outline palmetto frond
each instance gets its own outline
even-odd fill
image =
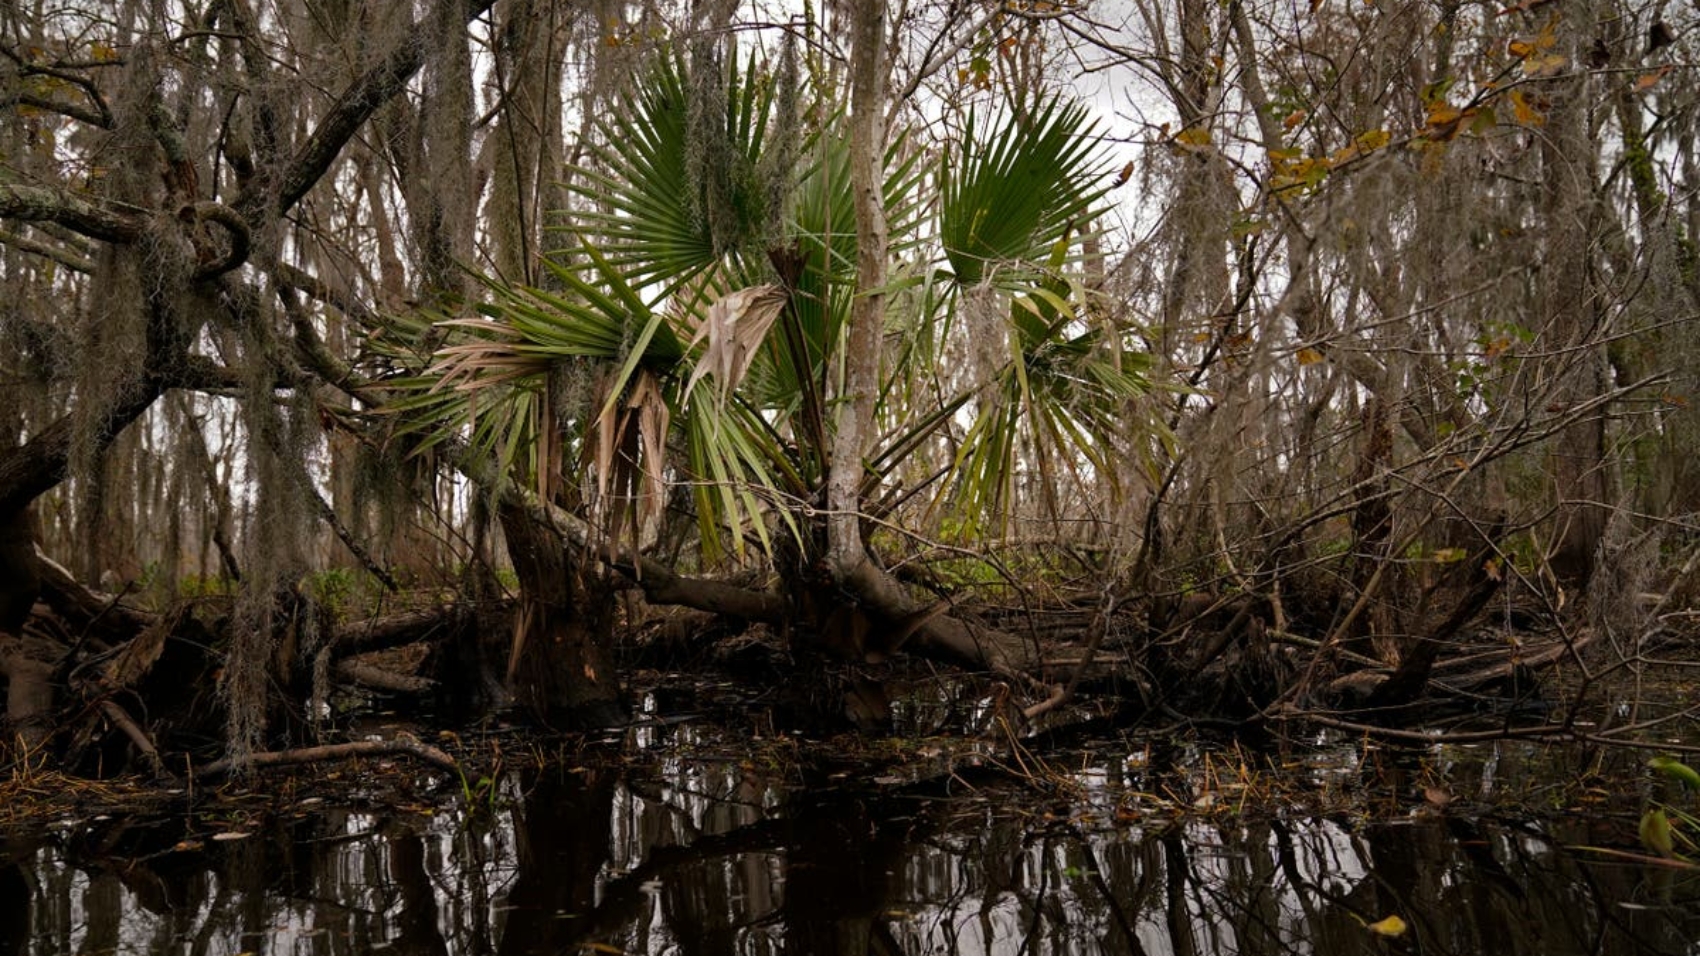
[[[999,265],[1026,267],[1049,261],[1056,246],[1095,214],[1092,207],[1104,194],[1101,159],[1083,107],[1053,100],[1037,107],[1027,119],[1012,118],[987,132],[976,117],[970,117],[959,159],[945,158],[941,172],[940,232],[945,253],[959,284],[976,285]]]
[[[740,550],[782,526],[807,549],[812,538],[803,520],[826,478],[830,391],[856,286],[856,242],[846,142],[822,102],[809,104],[817,123],[785,144],[795,168],[778,171],[762,161],[777,97],[759,69],[731,67],[721,83],[694,82],[683,58],[666,54],[600,126],[600,144],[574,178],[581,201],[570,248],[548,258],[552,290],[489,282],[481,318],[440,322],[434,332],[450,334],[407,402],[431,412],[439,427],[462,431],[514,472],[571,477],[608,530],[638,526],[666,480],[689,484],[705,551]],[[1109,445],[1125,430],[1127,409],[1146,382],[1119,333],[1091,315],[1092,292],[1071,272],[1071,253],[1103,196],[1097,151],[1081,109],[1052,101],[1021,119],[969,123],[967,140],[946,159],[897,132],[887,154],[885,196],[895,266],[886,297],[893,340],[926,369],[892,362],[880,398],[888,439],[866,452],[869,488],[916,455],[936,454],[939,436],[960,431],[952,456],[925,469],[950,474],[939,488],[955,505],[990,517],[1011,501],[1013,475],[1024,462],[1065,472],[1105,469]],[[954,341],[967,334],[995,337],[1004,356],[975,381],[964,368],[940,368]],[[994,317],[991,327],[969,328],[956,318],[969,294]],[[595,386],[568,402],[565,370]],[[706,121],[715,162],[695,154]],[[725,99],[705,111],[704,88]]]
[[[770,196],[756,176],[772,97],[769,85],[759,81],[753,66],[741,77],[734,62],[726,100],[718,111],[725,128],[712,147],[693,140],[691,125],[692,88],[687,66],[681,55],[658,56],[643,83],[622,98],[622,103],[598,125],[598,144],[590,150],[591,160],[574,170],[574,189],[589,207],[577,217],[576,235],[594,234],[607,260],[635,287],[660,286],[663,297],[692,283],[756,241],[765,227]]]

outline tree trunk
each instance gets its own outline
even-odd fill
[[[870,0],[850,6],[852,53],[851,179],[857,234],[857,292],[850,319],[828,481],[828,553],[833,577],[842,582],[868,560],[860,531],[860,489],[863,479],[862,458],[872,431],[883,327],[887,245],[887,224],[883,201],[883,160],[885,149],[885,2]]]
[[[1598,215],[1593,157],[1597,154],[1590,125],[1589,78],[1585,71],[1552,81],[1554,108],[1549,115],[1547,134],[1541,137],[1543,207],[1550,216],[1546,265],[1542,276],[1544,324],[1542,341],[1551,366],[1552,396],[1549,409],[1558,415],[1599,395],[1605,387],[1604,351],[1601,345],[1600,284],[1595,281],[1591,257]],[[1563,588],[1581,590],[1594,571],[1596,549],[1605,529],[1610,492],[1606,461],[1606,429],[1604,413],[1592,412],[1564,428],[1553,438],[1548,467],[1556,497],[1550,557],[1552,571]],[[1580,25],[1595,22],[1571,9],[1573,53],[1586,51],[1588,40]]]
[[[622,721],[627,714],[621,701],[612,652],[614,600],[593,566],[573,559],[560,532],[538,522],[520,506],[504,503],[499,512],[510,558],[518,576],[521,598],[507,670],[508,686],[521,706],[546,723],[560,727],[604,726]]]

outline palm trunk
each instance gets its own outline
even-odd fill
[[[844,370],[836,418],[828,486],[828,553],[834,578],[846,580],[868,559],[860,533],[860,494],[863,455],[872,432],[884,312],[883,288],[886,282],[887,224],[883,201],[883,159],[885,148],[885,3],[881,0],[851,4],[852,64],[851,172],[858,243],[858,293],[853,306],[844,351]]]
[[[613,596],[597,578],[593,567],[574,560],[561,534],[537,521],[520,506],[504,503],[498,512],[522,595],[507,672],[508,685],[520,704],[544,722],[561,727],[603,726],[623,720],[626,715],[621,702],[612,651],[614,612]]]

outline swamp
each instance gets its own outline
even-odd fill
[[[0,7],[0,954],[987,954],[1700,953],[1700,9],[1620,0],[43,0]]]

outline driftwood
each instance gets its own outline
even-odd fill
[[[459,764],[446,752],[410,737],[398,737],[393,739],[362,741],[285,750],[259,752],[249,755],[246,760],[222,759],[196,768],[196,779],[217,779],[245,770],[346,760],[364,757],[404,755],[414,757],[437,768],[459,774]]]
[[[359,661],[345,660],[336,663],[333,668],[334,675],[342,680],[372,689],[391,692],[419,694],[429,692],[437,686],[437,682],[428,678],[402,673]]]
[[[431,606],[346,624],[335,628],[332,644],[335,654],[339,657],[391,648],[433,639],[440,633],[446,637],[463,619],[464,609],[456,606]]]

